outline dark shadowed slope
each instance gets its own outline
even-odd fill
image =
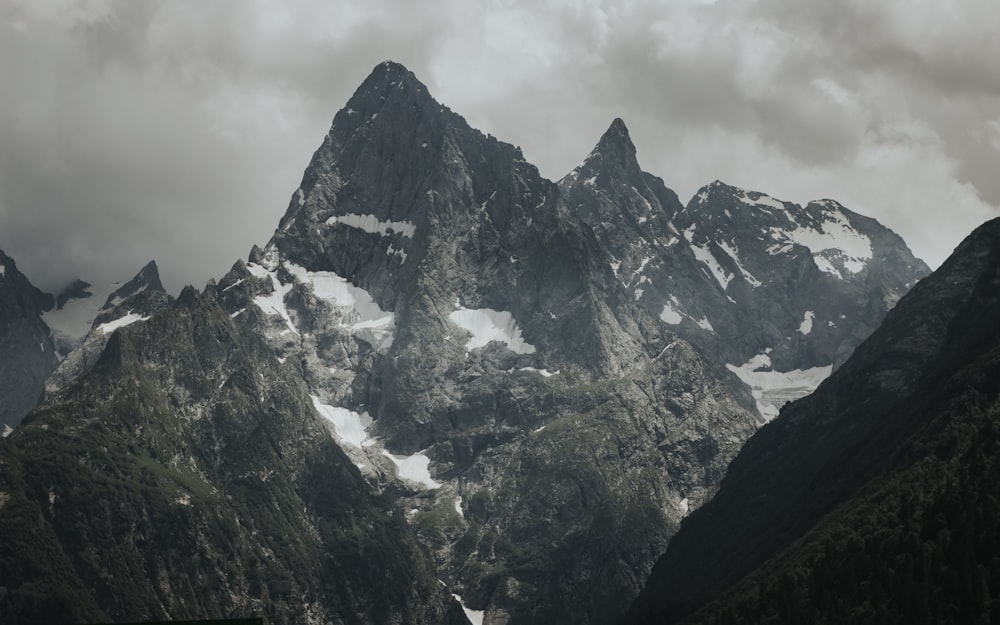
[[[1000,616],[1000,554],[996,522],[1000,492],[1000,450],[997,445],[1000,381],[1000,219],[978,228],[940,269],[909,292],[847,363],[811,396],[793,404],[749,441],[731,466],[716,497],[685,521],[634,606],[628,622],[742,623],[747,622],[901,622],[987,622]]]

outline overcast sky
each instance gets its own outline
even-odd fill
[[[546,177],[557,179],[579,164],[615,116],[628,124],[643,168],[661,177],[685,202],[703,185],[716,179],[800,203],[829,196],[901,233],[915,253],[935,268],[973,227],[1000,214],[1000,5],[996,0],[718,0],[608,1],[470,0],[365,2],[230,0],[161,1],[0,0],[0,245],[36,284],[53,291],[78,275],[92,282],[126,279],[153,257],[170,292],[220,276],[255,243],[266,243],[333,117],[376,64],[388,58],[405,64],[443,102],[480,129],[518,146]]]

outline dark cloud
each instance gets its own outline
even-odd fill
[[[79,275],[92,280],[122,279],[155,256],[171,289],[217,277],[272,231],[333,116],[376,63],[389,57],[408,65],[439,99],[479,127],[517,145],[549,177],[559,177],[581,161],[614,117],[626,119],[644,165],[686,197],[710,179],[721,178],[800,202],[816,197],[836,197],[900,230],[919,254],[936,264],[977,223],[995,214],[1000,201],[1000,101],[999,5],[990,0],[927,4],[917,10],[904,1],[831,3],[812,0],[597,2],[505,0],[359,3],[337,2],[194,1],[0,0],[0,246],[19,260],[30,277],[50,290]]]

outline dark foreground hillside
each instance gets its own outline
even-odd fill
[[[685,521],[630,613],[629,623],[987,623],[1000,621],[1000,545],[998,539],[1000,504],[1000,401],[1000,221],[991,221],[974,232],[936,273],[916,286],[889,315],[881,328],[812,396],[785,408],[778,420],[759,431],[733,463],[716,498]]]

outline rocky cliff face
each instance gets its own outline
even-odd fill
[[[324,615],[361,611],[361,622],[381,622],[412,609],[414,622],[442,617],[447,607],[427,585],[422,608],[399,596],[387,613],[369,611],[364,587],[378,593],[385,583],[355,578],[329,588],[326,569],[297,554],[343,547],[316,533],[319,511],[351,509],[357,514],[333,517],[324,527],[358,536],[361,552],[378,551],[373,526],[399,548],[398,558],[422,584],[425,562],[410,551],[411,531],[430,554],[438,576],[468,609],[495,623],[611,623],[623,613],[684,516],[709,498],[737,450],[784,401],[814,388],[923,267],[892,234],[842,209],[785,206],[773,222],[754,202],[764,196],[714,185],[685,208],[661,180],[640,170],[625,124],[617,119],[582,165],[557,184],[544,179],[516,148],[480,133],[429,95],[424,85],[398,63],[379,64],[335,118],[271,239],[204,292],[146,310],[132,299],[121,302],[105,323],[130,310],[141,318],[89,351],[101,358],[66,373],[51,401],[30,420],[34,437],[69,404],[93,425],[140,409],[115,403],[119,390],[82,402],[80,379],[97,388],[128,389],[129,369],[102,366],[129,336],[152,355],[129,366],[149,373],[159,419],[184,435],[157,439],[155,454],[133,426],[111,430],[111,439],[172,469],[185,466],[221,493],[234,489],[231,474],[257,476],[238,487],[248,503],[280,478],[289,510],[307,510],[287,521],[294,548],[280,577]],[[207,611],[253,604],[281,619],[303,615],[279,594],[260,594],[242,558],[233,571],[205,568],[204,577],[219,580],[196,604]],[[330,433],[339,446],[325,462],[355,477],[335,479],[358,491],[317,509],[306,494],[323,481],[303,471]],[[239,529],[259,522],[242,521],[210,536],[239,536],[226,546],[206,542],[206,553],[278,553],[275,546]],[[802,230],[807,241],[843,231],[868,243],[871,253],[793,239]],[[148,614],[192,615],[179,593],[157,595],[163,607],[138,606]],[[194,304],[213,311],[191,329],[156,320],[184,318]],[[125,588],[113,588],[92,607],[107,614]],[[235,456],[244,439],[255,452],[250,465]],[[823,261],[841,275],[822,280]],[[173,347],[177,330],[191,340]],[[896,265],[872,260],[896,255]],[[831,320],[837,329],[812,330]],[[159,565],[146,561],[142,576]]]
[[[114,330],[147,319],[154,313],[166,308],[169,299],[161,284],[155,261],[151,261],[130,280],[114,289],[100,304],[101,289],[94,289],[98,293],[92,293],[89,285],[78,280],[57,297],[58,307],[47,315],[48,320],[53,323],[52,334],[54,340],[65,351],[62,361],[46,380],[46,393],[53,394],[77,378],[98,360]],[[87,331],[81,336],[74,336],[78,332],[85,327]]]
[[[330,411],[343,446],[379,488],[398,493],[415,529],[435,554],[442,576],[471,607],[500,622],[610,622],[620,614],[682,518],[711,494],[730,459],[786,393],[806,393],[830,372],[839,349],[861,331],[838,317],[843,309],[874,326],[893,300],[876,289],[896,294],[924,268],[892,234],[878,226],[853,235],[886,256],[891,242],[906,262],[888,269],[893,281],[881,281],[869,256],[857,261],[882,307],[853,304],[832,312],[843,329],[792,334],[804,324],[805,308],[848,299],[850,279],[829,279],[788,308],[788,293],[809,282],[808,268],[819,273],[811,249],[795,242],[768,272],[752,264],[766,282],[757,294],[722,246],[697,235],[698,228],[724,236],[746,227],[738,222],[712,232],[709,216],[683,206],[660,180],[640,170],[626,127],[617,119],[585,162],[556,186],[546,180],[512,147],[471,129],[462,118],[434,101],[406,68],[390,63],[378,67],[335,119],[272,239],[218,283],[220,301],[238,322],[261,328],[286,365],[302,373],[318,405]],[[813,235],[820,238],[843,213],[810,221]],[[763,318],[758,308],[784,306],[780,322]],[[734,347],[718,349],[749,332],[755,337]],[[786,212],[805,220],[806,210],[788,204]],[[833,244],[816,249],[839,259]],[[754,233],[781,234],[756,223]],[[780,227],[793,232],[797,223],[790,217]],[[832,335],[835,349],[816,339]],[[426,471],[406,473],[416,463]]]
[[[973,622],[995,612],[997,580],[995,564],[1000,548],[991,525],[977,522],[995,508],[996,459],[1000,293],[1000,221],[990,222],[974,232],[934,274],[921,282],[889,313],[882,326],[812,395],[795,403],[752,438],[733,462],[717,496],[686,522],[659,563],[633,610],[631,622],[762,622],[772,618],[801,622],[876,620],[880,622]]]
[[[222,618],[233,615],[261,615],[273,623],[313,622],[414,623],[465,622],[460,609],[435,578],[433,565],[423,555],[399,510],[373,492],[331,438],[301,379],[279,364],[270,348],[255,334],[242,331],[219,306],[213,290],[201,295],[189,287],[166,309],[114,331],[97,362],[1,443],[0,465],[0,611],[10,623]]]
[[[58,362],[48,329],[41,318],[42,312],[53,307],[53,298],[34,287],[18,269],[14,261],[0,250],[0,432],[5,436],[39,401],[44,391],[44,381]]]

